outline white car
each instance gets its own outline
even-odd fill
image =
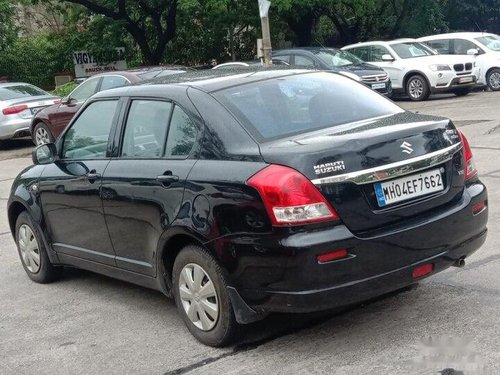
[[[403,93],[409,96],[411,100],[418,101],[427,99],[431,93],[453,93],[459,96],[468,94],[476,84],[477,78],[475,74],[474,60],[473,56],[459,56],[441,55],[414,39],[401,39],[387,42],[379,41],[359,43],[343,47],[342,50],[347,50],[365,61],[382,68],[389,74],[392,84],[394,93]]]
[[[494,34],[478,32],[461,32],[436,35],[421,38],[418,40],[423,42],[441,54],[466,55],[475,55],[476,66],[480,69],[480,73],[478,77],[478,83],[482,85],[487,85],[492,91],[500,91],[500,36]]]

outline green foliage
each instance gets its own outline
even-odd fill
[[[17,32],[17,28],[14,21],[15,17],[14,6],[10,0],[0,0],[0,51],[4,50],[8,46],[12,44],[16,37]]]
[[[65,84],[58,87],[52,91],[51,92],[53,95],[61,97],[67,97],[78,85],[79,84],[72,82],[70,82]]]

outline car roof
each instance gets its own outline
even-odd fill
[[[88,79],[106,76],[119,75],[129,79],[135,81],[139,80],[139,75],[143,73],[151,72],[155,71],[174,70],[180,70],[193,71],[194,69],[187,67],[179,65],[162,65],[160,66],[142,67],[138,67],[125,70],[118,71],[114,71],[99,73],[91,76],[86,79]]]
[[[496,35],[492,33],[480,32],[455,32],[453,33],[448,33],[432,35],[420,38],[418,39],[421,40],[428,40],[446,38],[464,37],[475,38],[483,36]]]
[[[273,54],[276,53],[291,53],[299,51],[300,52],[311,52],[311,53],[323,51],[336,51],[340,50],[338,48],[330,47],[293,47],[295,48],[281,49],[277,50],[273,50]]]
[[[416,42],[420,42],[416,39],[410,38],[399,38],[401,39],[397,39],[388,41],[383,41],[379,40],[377,41],[373,41],[361,42],[345,46],[344,48],[352,48],[362,46],[367,46],[377,44],[387,45],[391,45],[399,43]]]
[[[4,83],[0,83],[0,87],[9,87],[21,85],[25,85],[34,86],[34,85],[24,82],[2,82]]]
[[[160,97],[165,86],[174,86],[193,87],[206,92],[212,92],[231,87],[276,78],[318,72],[319,70],[288,68],[284,66],[279,66],[279,68],[268,67],[264,68],[248,67],[239,67],[223,69],[192,71],[175,75],[171,75],[142,82],[133,85],[100,92],[93,96],[94,98],[114,96],[131,95],[139,95],[145,91],[157,92]]]

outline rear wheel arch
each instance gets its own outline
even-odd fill
[[[162,292],[167,295],[172,297],[172,275],[175,259],[182,249],[189,245],[193,245],[205,247],[198,239],[191,235],[184,233],[176,233],[165,241],[163,243],[160,247],[158,266],[158,276]]]

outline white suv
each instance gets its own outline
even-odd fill
[[[420,40],[441,54],[466,55],[476,55],[475,61],[478,68],[480,68],[480,74],[478,77],[478,83],[482,85],[487,85],[492,91],[500,91],[500,38],[498,35],[478,32],[461,32],[459,33],[442,34],[424,37],[419,39]]]
[[[427,99],[431,93],[443,93],[450,92],[460,96],[468,94],[476,84],[477,79],[474,73],[474,58],[470,56],[460,56],[440,55],[426,46],[414,39],[401,39],[387,42],[378,41],[361,43],[345,46],[342,50],[347,50],[365,61],[383,68],[390,76],[394,92],[407,94],[411,100],[418,101]]]

